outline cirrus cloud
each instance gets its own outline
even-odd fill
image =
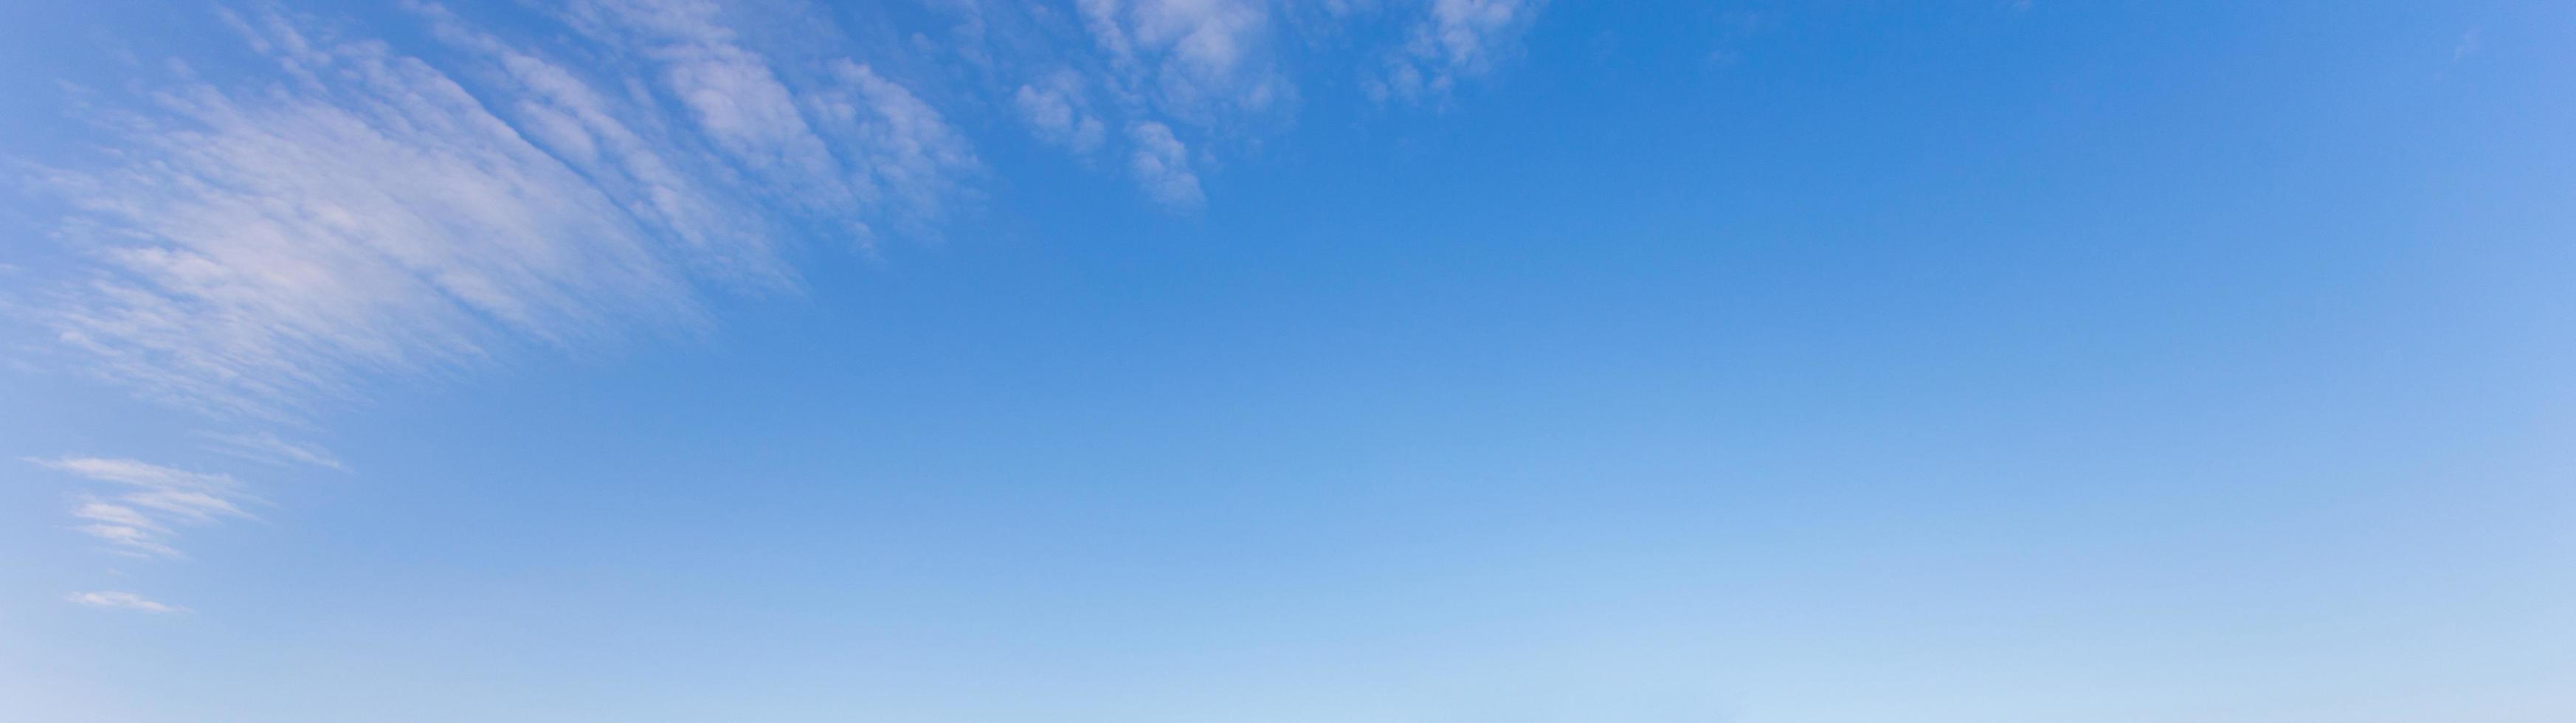
[[[95,608],[129,610],[159,614],[186,612],[183,608],[155,601],[135,593],[118,591],[73,592],[65,597],[69,602]]]
[[[607,22],[601,40],[639,46],[636,66],[583,69],[474,29],[439,5],[417,9],[459,58],[444,69],[376,40],[343,38],[327,24],[273,12],[226,18],[279,71],[275,82],[223,84],[184,73],[134,106],[106,114],[118,150],[105,164],[48,170],[41,181],[79,211],[66,230],[97,263],[93,277],[55,292],[38,314],[63,342],[96,358],[95,370],[154,397],[227,417],[296,418],[319,401],[363,397],[368,379],[465,369],[516,346],[579,348],[640,330],[696,328],[704,323],[702,296],[713,288],[773,288],[793,282],[776,249],[789,228],[830,227],[864,243],[883,225],[924,229],[978,163],[959,132],[902,84],[850,60],[819,61],[808,83],[790,87],[764,56],[743,46],[698,2],[626,2],[586,7]]]
[[[245,492],[242,484],[229,475],[194,472],[128,459],[89,457],[67,457],[52,459],[29,459],[30,463],[95,482],[110,484],[118,490],[103,497],[93,493],[81,493],[71,515],[82,523],[74,528],[107,544],[110,551],[132,557],[175,559],[186,556],[171,544],[179,526],[201,526],[229,519],[258,519],[243,509],[243,505],[259,501]]]
[[[711,326],[715,298],[796,290],[798,247],[874,244],[889,237],[931,237],[991,173],[967,128],[998,119],[1133,185],[1145,200],[1182,214],[1205,206],[1219,160],[1290,124],[1303,75],[1369,76],[1376,97],[1439,98],[1510,51],[1539,6],[1525,0],[1421,0],[1304,6],[1255,0],[1078,0],[1054,5],[948,0],[932,8],[956,22],[947,49],[914,32],[907,43],[849,43],[830,22],[743,23],[744,15],[776,10],[697,0],[577,0],[534,10],[544,27],[500,30],[433,1],[402,0],[417,47],[369,36],[342,22],[267,8],[213,13],[255,60],[210,73],[174,57],[121,93],[82,88],[70,94],[96,128],[96,155],[19,166],[23,181],[66,207],[55,234],[74,263],[37,270],[0,263],[13,285],[0,307],[36,323],[77,369],[234,429],[277,427],[313,432],[315,418],[392,383],[467,373],[529,351],[580,352],[641,335],[693,333]],[[129,459],[75,455],[29,461],[101,486],[72,494],[73,527],[120,555],[180,559],[179,531],[254,517],[261,503],[234,478]],[[202,449],[260,463],[349,471],[330,451],[268,431],[197,434]],[[126,592],[75,593],[81,604],[162,612],[176,610]],[[1351,37],[1376,38],[1339,60],[1299,54]]]

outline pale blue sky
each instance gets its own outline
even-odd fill
[[[195,4],[109,0],[0,8],[0,360],[0,719],[38,721],[1300,721],[1605,723],[1875,721],[2566,721],[2576,716],[2576,179],[2576,8],[2560,2],[1905,2],[1656,4],[1484,1],[685,2]]]

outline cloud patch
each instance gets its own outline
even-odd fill
[[[1077,3],[1086,28],[1107,59],[1117,88],[1175,116],[1200,122],[1224,112],[1263,112],[1280,102],[1287,83],[1264,50],[1274,32],[1267,7],[1247,0],[1082,0]]]
[[[1372,79],[1368,89],[1375,96],[1412,102],[1445,100],[1459,82],[1486,74],[1499,59],[1517,51],[1519,40],[1541,9],[1542,0],[1430,0],[1407,32],[1406,44],[1389,59],[1384,75]]]
[[[1188,148],[1173,135],[1169,127],[1157,122],[1142,122],[1129,127],[1129,137],[1134,148],[1129,165],[1137,180],[1155,202],[1171,208],[1195,208],[1204,202],[1204,195],[1197,177],[1188,164]]]
[[[1106,127],[1091,107],[1081,75],[1067,69],[1060,69],[1032,83],[1021,85],[1014,93],[1014,103],[1033,133],[1043,141],[1060,146],[1078,155],[1089,155],[1099,150],[1106,138]]]

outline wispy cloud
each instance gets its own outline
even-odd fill
[[[792,279],[774,248],[790,228],[838,229],[843,239],[872,239],[881,223],[924,229],[977,163],[963,136],[904,86],[854,61],[821,61],[794,86],[696,2],[622,2],[581,4],[578,15],[599,41],[633,48],[633,64],[579,69],[473,28],[438,5],[417,8],[438,36],[463,54],[448,71],[374,40],[342,38],[326,24],[275,13],[230,18],[233,28],[280,71],[277,83],[223,84],[182,75],[135,107],[109,115],[120,152],[101,166],[52,170],[43,180],[83,213],[70,228],[99,262],[97,275],[54,296],[41,314],[62,341],[95,357],[97,370],[155,397],[231,417],[295,417],[319,401],[363,396],[370,378],[460,369],[522,345],[578,348],[640,329],[686,329],[700,324],[702,286],[774,286]]]
[[[71,515],[82,523],[73,528],[107,544],[111,551],[134,557],[177,559],[185,556],[171,544],[176,526],[209,524],[226,519],[257,519],[241,507],[256,500],[243,492],[241,484],[229,475],[192,472],[134,460],[90,457],[69,457],[53,459],[29,459],[31,463],[93,481],[117,486],[123,490],[104,497],[86,493],[79,496]]]
[[[132,105],[98,113],[117,151],[101,163],[52,169],[36,175],[82,213],[65,227],[98,270],[33,304],[58,339],[96,359],[93,369],[154,397],[226,416],[295,417],[321,401],[363,397],[372,377],[467,369],[515,346],[581,347],[642,330],[697,328],[707,287],[776,288],[794,283],[778,247],[818,227],[864,242],[890,229],[926,235],[981,167],[970,142],[925,96],[871,64],[826,53],[764,51],[728,25],[719,5],[691,0],[583,0],[558,15],[575,33],[540,42],[510,40],[432,2],[410,6],[447,50],[439,65],[312,19],[275,12],[222,15],[234,32],[276,70],[274,80],[218,82],[182,70]],[[1281,10],[1250,0],[1079,0],[1071,10],[1076,38],[1000,41],[987,19],[1011,6],[959,3],[980,46],[965,53],[1037,136],[1087,157],[1112,145],[1150,199],[1180,209],[1202,196],[1196,148],[1240,132],[1238,120],[1272,117],[1296,95],[1283,55]],[[1538,9],[1524,0],[1436,0],[1387,6],[1409,25],[1377,88],[1405,98],[1436,96],[1504,54]]]
[[[107,523],[81,524],[74,529],[106,543],[117,553],[137,557],[173,559],[185,558],[184,554],[162,541],[168,534],[166,528]],[[75,512],[76,517],[106,516],[129,517],[140,515],[130,508],[94,503],[85,503],[80,510]]]
[[[450,375],[529,348],[584,349],[632,336],[703,329],[709,295],[794,288],[790,246],[931,235],[988,170],[954,116],[998,110],[1044,142],[1126,172],[1149,199],[1176,210],[1199,207],[1214,159],[1288,123],[1301,75],[1364,76],[1379,99],[1436,100],[1512,53],[1541,7],[1539,0],[1423,0],[1329,4],[1322,9],[1249,0],[1075,0],[1064,6],[957,0],[931,6],[955,22],[947,49],[917,34],[911,44],[853,44],[825,19],[803,25],[766,22],[756,37],[735,25],[765,9],[693,0],[576,0],[539,11],[559,26],[497,31],[433,1],[407,0],[405,17],[427,28],[430,47],[404,49],[330,21],[270,10],[219,15],[270,71],[204,78],[180,62],[133,97],[88,93],[108,154],[27,174],[77,211],[60,234],[93,263],[77,278],[53,279],[21,305],[92,370],[149,396],[232,420],[305,418],[391,378]],[[1320,53],[1355,38],[1375,46]]]
[[[131,610],[159,614],[186,612],[183,608],[158,602],[134,593],[117,591],[96,591],[92,592],[75,592],[66,596],[66,600],[81,605],[98,608]]]
[[[199,432],[195,435],[204,441],[203,448],[243,459],[277,465],[302,464],[345,472],[350,469],[328,450],[315,445],[284,440],[272,433],[264,431],[252,434],[228,434],[208,432]]]
[[[112,525],[156,532],[165,531],[164,527],[136,510],[120,505],[90,501],[82,504],[74,510],[73,515],[77,518]]]
[[[420,47],[399,46],[338,21],[268,9],[215,14],[255,62],[210,76],[173,57],[117,91],[74,92],[102,153],[21,168],[24,180],[70,208],[55,233],[75,261],[36,273],[0,262],[14,282],[5,308],[32,321],[73,355],[71,366],[235,429],[270,424],[309,429],[317,417],[386,384],[463,373],[529,351],[581,351],[639,335],[695,332],[710,323],[709,297],[795,289],[797,247],[932,236],[989,172],[959,121],[1001,121],[1134,183],[1148,201],[1185,213],[1207,203],[1201,176],[1223,155],[1286,125],[1299,97],[1296,62],[1324,62],[1335,79],[1380,72],[1375,94],[1434,99],[1509,53],[1539,5],[1525,0],[1425,0],[1300,6],[1253,0],[1076,0],[1060,5],[951,0],[931,6],[955,19],[947,48],[918,35],[891,48],[851,44],[831,23],[742,23],[772,9],[693,0],[577,0],[536,9],[555,26],[501,29],[429,0],[405,0],[392,22],[418,23]],[[125,556],[173,559],[180,531],[247,518],[262,504],[232,477],[119,458],[69,456],[29,461],[94,483],[71,495],[71,527]],[[197,433],[201,449],[262,463],[349,470],[330,450],[264,432]],[[1393,23],[1377,45],[1332,60],[1305,56],[1356,23]],[[83,605],[160,612],[179,610],[126,592],[85,592],[70,597]]]
[[[155,490],[184,490],[193,491],[228,490],[238,487],[238,483],[228,475],[191,472],[133,460],[89,457],[66,457],[54,459],[30,459],[29,462],[93,480]]]

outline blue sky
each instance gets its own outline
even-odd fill
[[[0,719],[55,721],[2316,721],[2568,721],[2576,704],[2576,184],[2576,10],[2555,2],[1926,2],[1638,4],[1494,0],[925,2],[205,4],[107,0],[0,8],[0,442]]]

